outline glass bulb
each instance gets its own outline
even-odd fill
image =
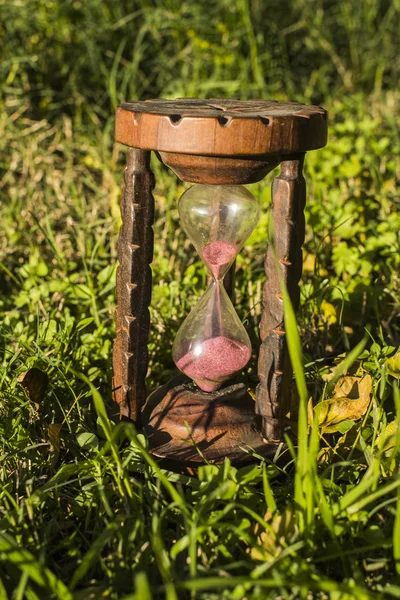
[[[242,186],[216,185],[194,185],[183,194],[179,202],[179,211],[182,225],[211,274],[213,281],[184,322],[178,332],[173,347],[173,359],[178,368],[195,382],[203,391],[213,392],[219,389],[221,385],[246,365],[251,355],[251,344],[247,333],[239,319],[223,285],[223,278],[250,234],[256,226],[260,212],[258,204],[250,192]]]
[[[205,185],[195,184],[181,196],[179,203],[179,212],[182,225],[185,231],[212,275],[216,280],[224,276],[258,222],[260,211],[258,203],[253,196],[245,187],[237,185]]]
[[[234,308],[224,288],[222,281],[213,281],[180,328],[174,342],[172,353],[173,359],[178,368],[195,382],[203,391],[212,392],[218,389],[227,380],[246,365],[251,355],[251,345],[249,337]]]

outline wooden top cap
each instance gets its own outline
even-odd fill
[[[205,100],[189,98],[172,100],[159,99],[125,103],[117,108],[115,137],[117,142],[137,148],[162,152],[209,156],[251,156],[271,154],[282,154],[302,152],[319,148],[325,145],[327,140],[327,112],[321,107],[290,102],[285,103],[263,100],[253,100],[215,99]]]

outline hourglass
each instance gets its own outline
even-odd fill
[[[113,359],[114,370],[113,397],[119,403],[121,417],[130,419],[146,432],[152,453],[174,468],[186,470],[205,462],[221,462],[227,457],[237,464],[243,464],[259,456],[269,456],[275,453],[286,429],[296,411],[292,371],[285,336],[281,282],[285,282],[295,309],[299,302],[299,282],[302,264],[301,249],[304,233],[305,184],[302,171],[305,152],[321,147],[326,143],[327,131],[326,111],[320,107],[260,100],[255,101],[178,99],[126,103],[117,108],[116,140],[129,147],[124,189],[121,205],[122,223],[118,250],[116,332]],[[150,169],[151,151],[182,180],[194,184],[185,191],[178,203],[180,223],[208,270],[210,284],[177,332],[171,351],[178,373],[170,382],[147,394],[146,379],[148,368],[147,342],[150,328],[151,272],[153,245],[154,177]],[[274,248],[269,246],[266,254],[258,365],[258,384],[255,393],[244,384],[241,374],[248,363],[252,352],[249,336],[232,303],[235,259],[258,222],[260,209],[257,201],[244,185],[258,181],[280,164],[281,172],[273,181],[271,218],[274,232]]]
[[[220,386],[248,363],[251,353],[251,346],[248,334],[239,319],[223,285],[223,278],[233,263],[238,253],[257,223],[259,215],[259,207],[254,197],[242,186],[199,185],[197,184],[184,193],[179,202],[179,214],[182,225],[209,271],[212,281],[206,292],[184,322],[177,335],[173,347],[172,353],[175,364],[180,370],[195,382],[200,389],[206,392],[215,392]]]

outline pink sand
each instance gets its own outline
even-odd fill
[[[219,278],[222,268],[233,260],[237,253],[237,249],[234,244],[224,241],[217,241],[209,243],[205,246],[202,253],[204,261],[209,268],[213,276],[217,279]]]
[[[197,352],[191,351],[179,359],[176,364],[178,368],[194,381],[204,392],[211,392],[217,390],[222,384],[227,379],[246,365],[250,357],[250,349],[245,345],[241,343],[222,336],[206,339],[200,346],[201,352],[198,356],[199,347],[196,348]]]

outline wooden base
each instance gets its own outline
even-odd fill
[[[254,461],[257,456],[273,458],[279,447],[279,441],[264,441],[261,432],[261,418],[255,414],[255,402],[247,392],[245,385],[241,383],[229,385],[214,393],[204,393],[192,382],[182,375],[175,378],[168,384],[155,391],[149,398],[142,413],[144,429],[148,436],[151,452],[158,458],[167,460],[170,467],[179,470],[184,470],[191,467],[195,468],[207,462],[217,464],[228,458],[236,465],[243,465]]]

